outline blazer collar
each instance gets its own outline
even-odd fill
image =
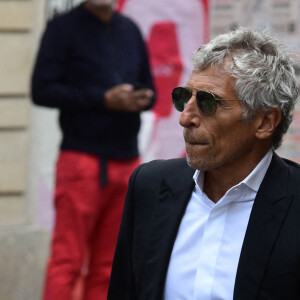
[[[149,245],[147,253],[145,285],[144,291],[145,293],[145,299],[160,299],[162,298],[166,275],[172,250],[180,223],[191,195],[194,186],[193,175],[195,171],[185,163],[184,167],[177,171],[169,177],[162,180],[160,190],[153,217],[153,220],[149,240]]]
[[[259,288],[264,276],[271,250],[276,240],[283,222],[290,206],[291,201],[287,190],[289,173],[289,169],[281,158],[274,153],[273,158],[263,181],[258,192],[252,209],[241,252],[236,278],[234,293],[234,300],[244,299],[251,300],[257,299]]]

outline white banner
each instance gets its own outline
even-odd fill
[[[135,21],[139,26],[147,43],[157,92],[157,102],[151,113],[147,113],[143,115],[143,125],[139,136],[141,153],[144,161],[160,158],[170,158],[183,156],[185,154],[184,143],[182,135],[182,129],[178,123],[179,117],[179,113],[173,108],[170,94],[173,88],[177,86],[185,85],[192,71],[191,57],[193,52],[199,48],[208,37],[209,32],[208,5],[206,0],[193,0],[185,1],[163,0],[122,0],[118,2],[120,11]]]

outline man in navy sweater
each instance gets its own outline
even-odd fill
[[[63,300],[70,299],[84,263],[89,258],[88,270],[85,282],[84,299],[106,299],[113,255],[129,176],[140,162],[137,144],[137,136],[140,125],[140,111],[151,108],[154,102],[154,92],[146,48],[139,30],[132,21],[114,11],[114,0],[88,0],[69,12],[53,19],[48,25],[42,39],[32,79],[32,99],[35,104],[60,109],[59,122],[62,132],[61,148],[56,167],[56,185],[55,198],[56,218],[52,241],[51,253],[48,264],[44,292],[44,300]]]

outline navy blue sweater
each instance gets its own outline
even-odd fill
[[[60,112],[59,121],[63,136],[61,145],[62,149],[76,150],[108,158],[127,159],[138,157],[137,140],[137,135],[140,125],[140,118],[139,113],[117,112],[107,110],[104,106],[104,93],[110,88],[121,83],[142,84],[153,89],[153,84],[146,49],[140,32],[135,24],[127,18],[116,13],[110,23],[104,23],[88,11],[81,4],[73,10],[50,21],[43,36],[32,78],[32,98],[34,103],[43,106],[58,108]]]

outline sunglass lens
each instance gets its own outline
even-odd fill
[[[184,109],[187,102],[188,102],[192,95],[190,91],[186,88],[181,87],[177,87],[175,88],[174,88],[171,94],[172,94],[172,100],[175,107],[178,111],[182,112]]]
[[[203,91],[198,91],[196,95],[197,102],[201,112],[205,115],[208,116],[210,116],[214,114],[216,110],[216,102],[215,97],[211,94],[207,92]]]

